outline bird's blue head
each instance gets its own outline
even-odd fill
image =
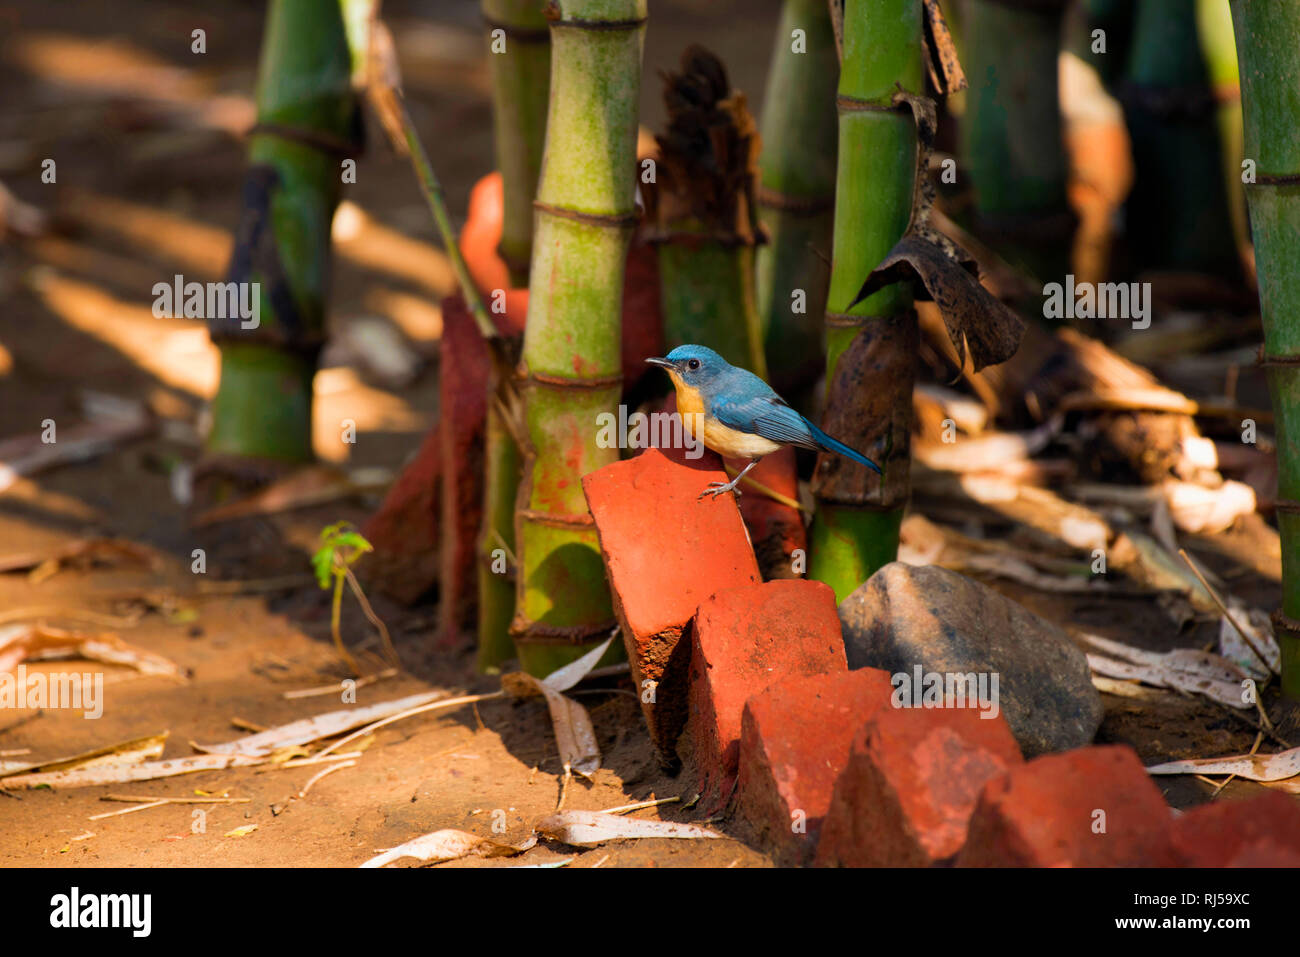
[[[687,344],[676,348],[664,358],[648,358],[646,362],[666,368],[675,380],[679,378],[686,385],[696,389],[706,385],[717,376],[731,367],[718,353],[704,346]]]

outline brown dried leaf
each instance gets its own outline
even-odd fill
[[[128,540],[107,538],[89,538],[74,541],[60,547],[39,552],[21,553],[0,556],[0,573],[50,567],[57,569],[67,564],[87,564],[97,561],[108,562],[118,560],[137,563],[150,568],[156,568],[161,564],[158,554],[146,547]]]
[[[131,739],[78,754],[42,762],[0,764],[0,778],[22,773],[53,772],[109,765],[129,765],[143,763],[150,758],[161,757],[169,732]]]
[[[955,258],[931,236],[908,234],[903,237],[869,276],[850,307],[877,290],[900,281],[913,281],[917,300],[934,301],[939,307],[946,329],[964,367],[968,348],[975,371],[1006,361],[1017,351],[1025,324],[1015,313],[985,290],[977,278],[978,268],[970,257]]]
[[[534,824],[536,830],[561,842],[575,846],[594,846],[609,840],[649,838],[718,839],[726,836],[698,825],[630,818],[608,813],[576,810],[555,813]]]
[[[243,755],[262,759],[278,748],[309,743],[339,734],[400,712],[449,697],[449,693],[441,689],[420,693],[385,702],[324,713],[231,741],[209,746],[193,745],[199,750],[212,754]]]
[[[61,787],[70,788],[152,780],[194,772],[260,764],[261,759],[235,755],[199,755],[168,760],[126,764],[121,763],[44,773],[20,774],[0,779],[0,787],[9,788]]]
[[[907,106],[912,112],[918,139],[914,192],[909,224],[901,239],[867,278],[849,309],[877,290],[901,281],[911,282],[916,300],[936,302],[963,369],[969,347],[974,372],[1005,361],[1015,353],[1025,328],[1022,320],[978,283],[979,269],[974,258],[929,224],[937,189],[929,175],[929,158],[937,125],[934,101],[899,89],[891,100],[897,106]]]
[[[1230,774],[1249,780],[1261,782],[1273,782],[1292,778],[1300,773],[1300,748],[1294,748],[1272,755],[1250,754],[1212,759],[1196,759],[1164,763],[1146,768],[1149,774]]]
[[[313,465],[298,469],[249,496],[204,510],[193,518],[191,525],[196,528],[257,515],[270,515],[301,508],[310,507],[345,498],[360,491],[360,486],[341,470],[331,466]]]
[[[543,680],[522,672],[502,675],[502,688],[509,694],[518,697],[540,694],[545,696],[556,736],[556,743],[565,771],[571,771],[588,778],[601,766],[601,753],[589,715],[582,705],[560,693],[575,685],[592,670],[603,655],[613,639],[614,635],[579,659],[553,672]]]
[[[958,58],[956,47],[937,0],[924,0],[924,22],[927,62],[935,89],[939,94],[950,95],[967,88],[968,83]]]
[[[184,670],[165,657],[129,644],[112,633],[82,633],[28,624],[0,627],[0,674],[10,672],[22,661],[80,658],[132,667],[144,674],[165,676],[185,680]]]
[[[692,44],[682,55],[679,73],[663,73],[664,99],[670,121],[664,133],[657,136],[658,154],[656,182],[641,185],[649,236],[666,239],[678,234],[679,225],[692,235],[700,234],[700,225],[708,236],[730,242],[752,244],[762,240],[754,194],[757,179],[760,142],[758,131],[743,94],[731,89],[722,60],[701,46]]]
[[[436,863],[459,859],[471,855],[485,857],[504,857],[513,856],[528,850],[536,844],[536,835],[532,835],[520,845],[510,845],[496,842],[461,830],[449,828],[426,834],[384,852],[362,863],[360,868],[381,868],[394,861],[409,857],[429,863]]]

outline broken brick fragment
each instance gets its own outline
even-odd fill
[[[742,717],[737,790],[739,811],[756,833],[760,845],[773,850],[781,864],[807,864],[815,848],[839,778],[848,761],[852,744],[865,722],[879,709],[889,709],[892,690],[889,674],[876,668],[785,678],[747,700]]]
[[[839,776],[817,850],[816,863],[821,866],[872,867],[929,866],[952,858],[966,842],[969,821],[986,783],[1024,762],[1008,724],[1000,714],[990,719],[976,708],[888,708],[877,710],[865,721],[854,740],[844,771]]]
[[[1172,823],[1172,838],[1175,852],[1185,867],[1300,867],[1300,802],[1274,790],[1249,799],[1215,802],[1191,809]]]
[[[603,557],[634,678],[652,738],[664,762],[671,766],[686,710],[686,681],[691,646],[681,638],[701,602],[719,591],[759,581],[759,571],[738,510],[729,497],[699,499],[698,494],[711,481],[725,481],[715,458],[689,463],[674,461],[657,448],[605,467],[583,477],[583,487],[597,528]]]
[[[967,843],[956,859],[957,866],[1059,866],[1100,867],[1177,866],[1171,835],[1172,813],[1132,748],[1120,745],[1087,747],[1037,758],[987,783],[971,819]]]
[[[691,633],[689,708],[684,738],[689,754],[689,761],[707,805],[726,799],[734,786],[738,765],[744,703],[781,679],[848,671],[832,589],[819,581],[781,580],[720,591],[700,604]]]

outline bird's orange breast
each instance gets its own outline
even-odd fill
[[[772,453],[781,447],[777,444],[759,435],[737,431],[723,424],[709,413],[703,397],[699,390],[685,383],[676,372],[669,371],[676,390],[677,407],[685,429],[696,439],[712,450],[726,457],[735,458],[756,458]]]

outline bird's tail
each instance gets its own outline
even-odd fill
[[[878,474],[883,474],[881,468],[874,462],[864,455],[830,436],[809,422],[815,441],[825,450],[834,452],[870,468]]]

